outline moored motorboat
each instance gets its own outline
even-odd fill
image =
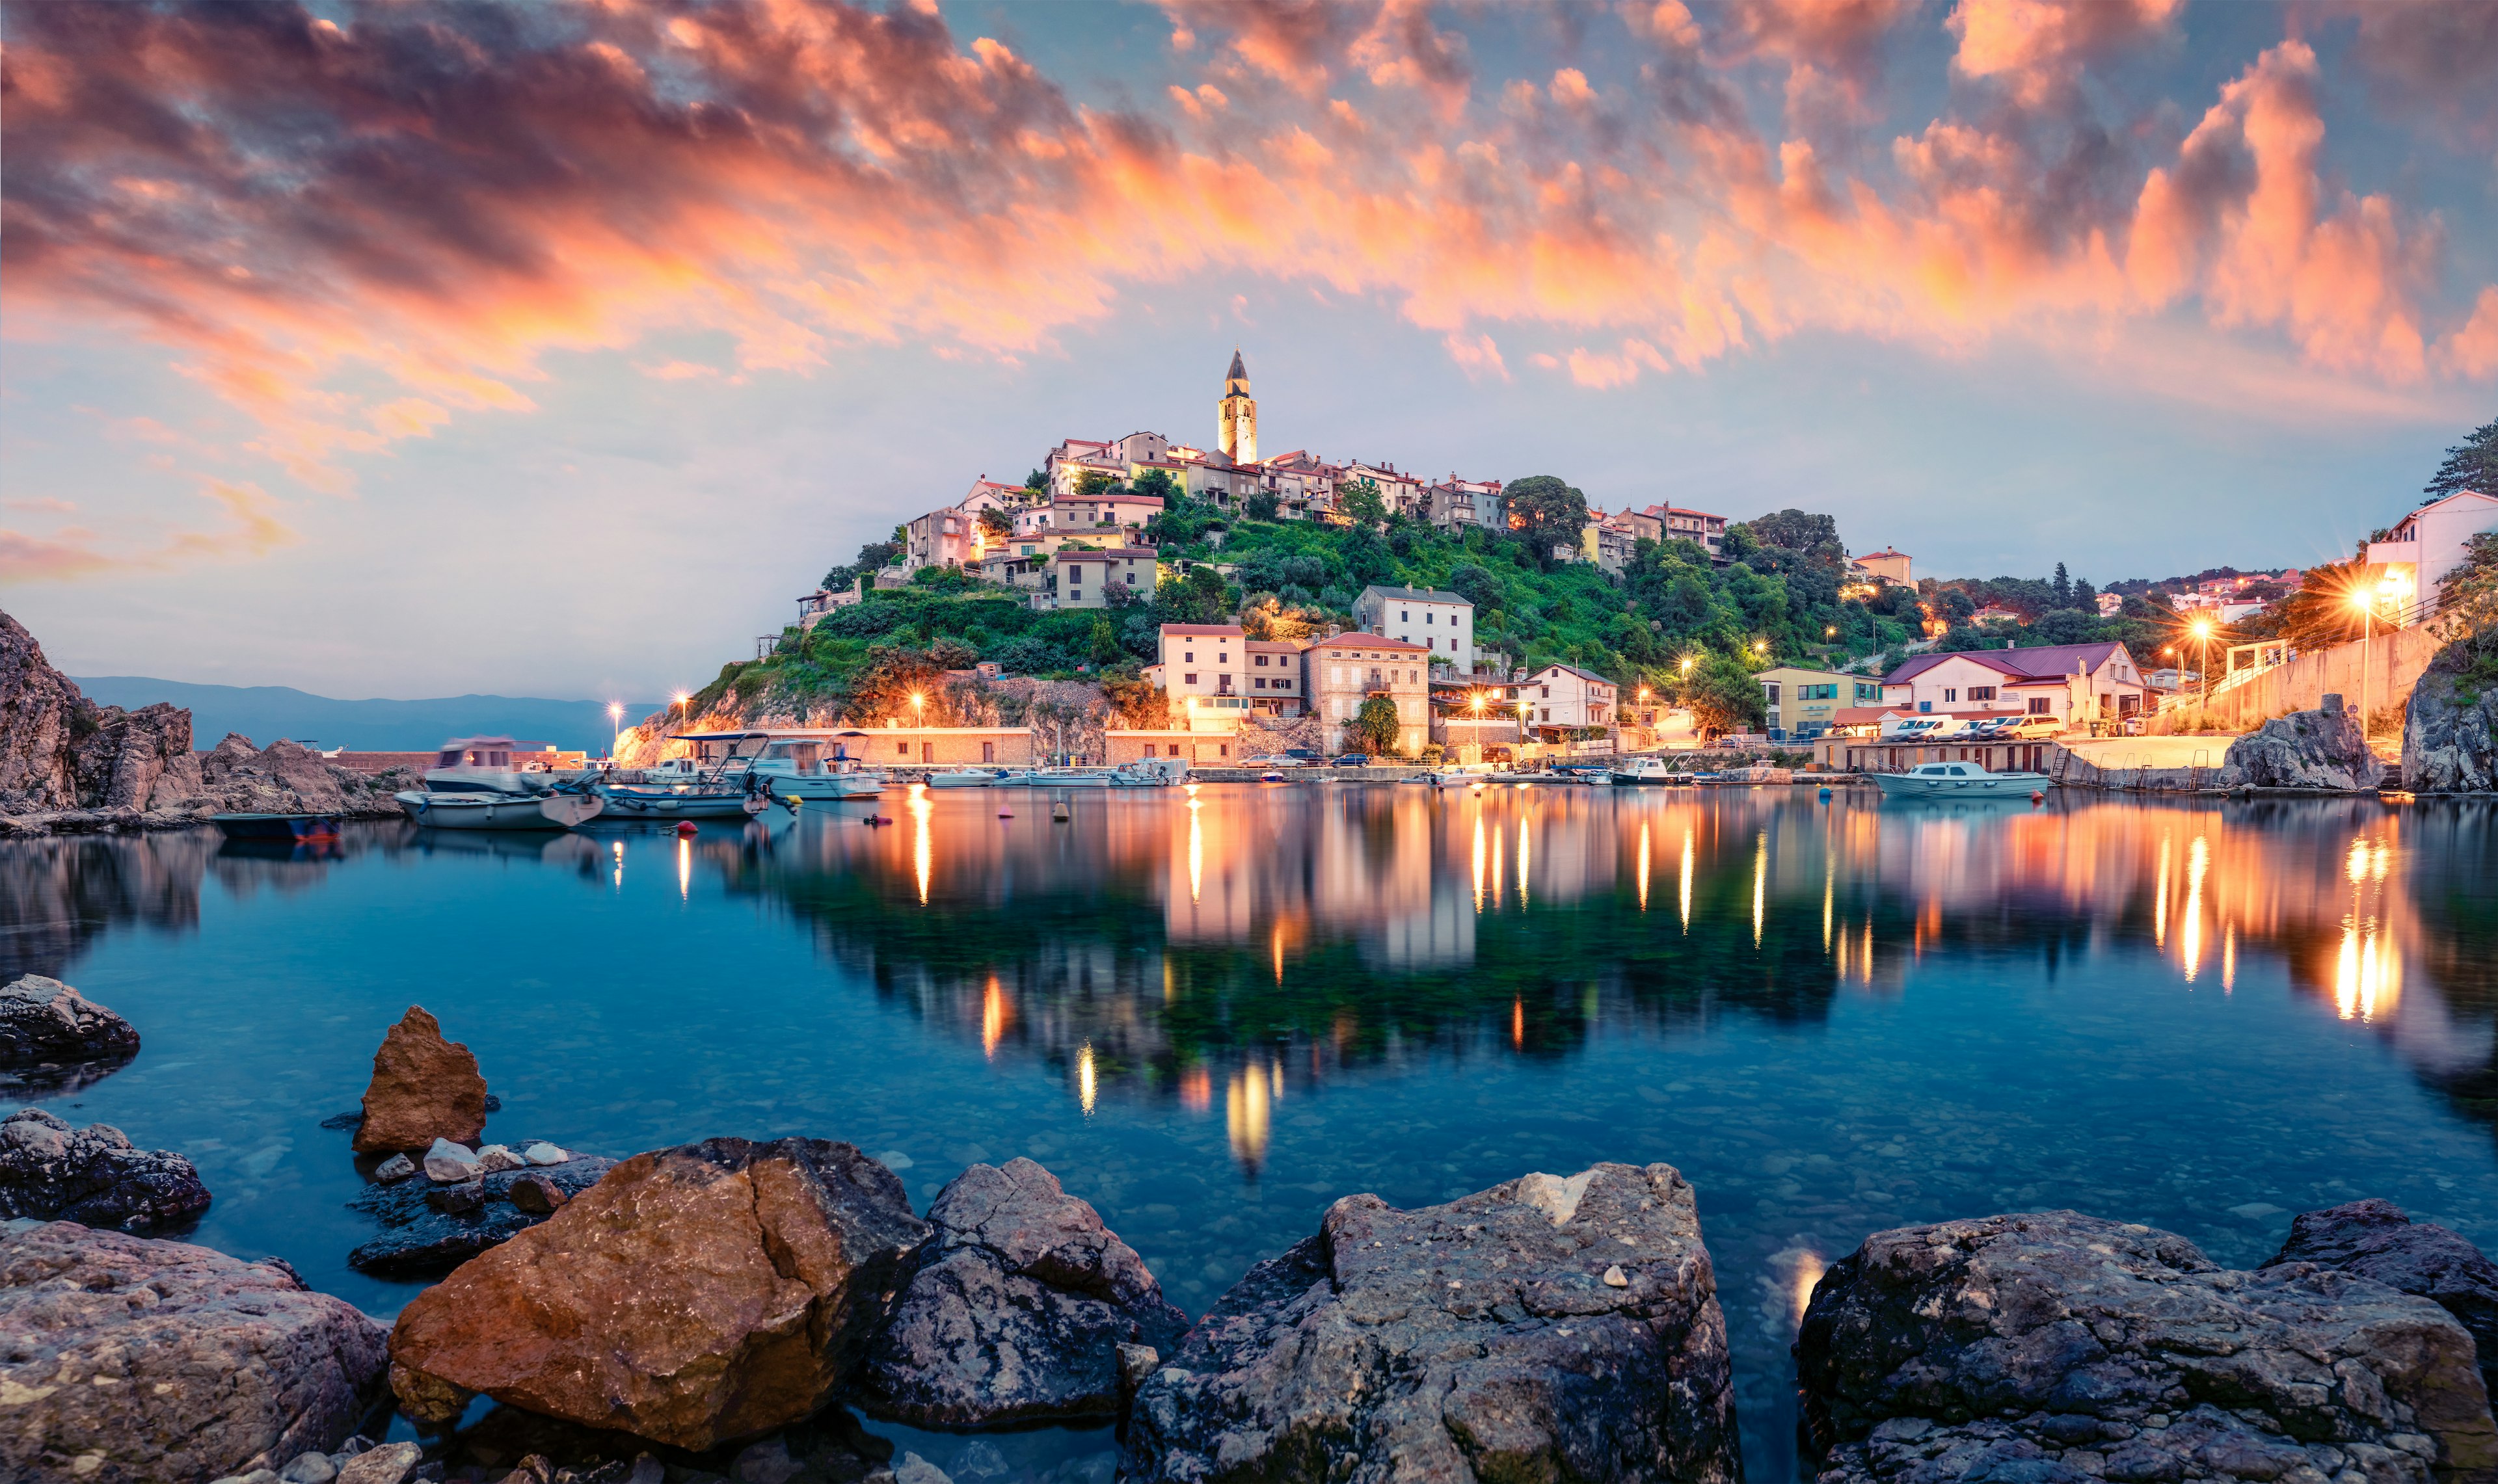
[[[1626,756],[1617,761],[1609,772],[1614,785],[1679,785],[1690,782],[1688,775],[1674,771],[1665,758],[1653,756]]]
[[[472,830],[568,830],[601,815],[606,802],[596,795],[585,793],[509,794],[497,792],[420,789],[398,792],[393,796],[412,822],[427,828]]]
[[[600,817],[606,821],[632,820],[667,821],[742,818],[760,814],[771,802],[759,785],[754,789],[674,789],[644,786],[594,784],[594,796],[606,802]]]
[[[930,772],[924,780],[927,787],[934,789],[983,788],[993,786],[1009,776],[1008,771],[1000,769],[964,768]]]
[[[761,791],[782,799],[819,802],[877,799],[889,784],[881,774],[858,767],[837,743],[830,758],[825,756],[825,736],[819,729],[749,731],[671,734],[669,740],[692,742],[696,755],[667,760],[643,771],[649,783],[691,785],[706,790],[745,786],[751,777]]]
[[[1972,762],[1939,762],[1923,764],[1902,773],[1881,773],[1871,775],[1885,796],[1906,798],[1953,798],[2031,795],[2054,786],[2054,780],[2044,774],[2022,772],[1991,772]]]
[[[514,754],[547,750],[545,744],[518,742],[509,737],[490,736],[451,739],[438,747],[434,764],[426,772],[424,792],[531,795],[547,791],[557,780],[541,769],[515,766]]]

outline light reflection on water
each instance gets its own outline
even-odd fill
[[[1358,1189],[1412,1205],[1600,1158],[1672,1161],[1695,1182],[1732,1328],[1747,1455],[1756,1481],[1793,1470],[1785,1347],[1814,1277],[1874,1228],[2058,1204],[2171,1226],[2229,1263],[2260,1260],[2299,1208],[2380,1193],[2485,1241],[2498,1236],[2491,1021],[2498,998],[2497,837],[2486,810],[2333,802],[2192,805],[2092,798],[1938,808],[1782,790],[1209,788],[1077,798],[1064,825],[1032,797],[913,795],[910,832],[863,827],[872,805],[813,807],[774,831],[461,838],[367,828],[328,860],[246,851],[200,835],[0,844],[0,971],[57,973],[135,1019],[148,1040],[137,1063],[58,1101],[196,1158],[217,1197],[199,1237],[236,1251],[285,1255],[316,1284],[388,1314],[410,1290],[351,1274],[347,1138],[316,1123],[356,1101],[379,1029],[416,1001],[475,1049],[506,1107],[489,1137],[541,1136],[614,1154],[717,1133],[817,1133],[913,1155],[904,1179],[921,1205],[966,1162],[1030,1153],[1101,1207],[1192,1312]]]

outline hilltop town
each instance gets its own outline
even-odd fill
[[[2342,564],[2091,584],[2058,564],[2051,578],[1921,579],[1895,547],[1852,553],[1832,516],[1788,508],[1745,520],[1664,503],[1609,512],[1560,476],[1427,476],[1386,459],[1334,459],[1303,448],[1261,456],[1259,404],[1237,349],[1221,379],[1210,447],[1141,429],[1117,438],[1063,438],[1019,484],[978,476],[959,499],[902,521],[799,599],[793,622],[621,741],[624,760],[660,756],[670,731],[762,722],[883,729],[894,762],[973,763],[999,756],[997,731],[1036,728],[1037,745],[1101,762],[1164,757],[1215,765],[1295,748],[1466,762],[1585,751],[1629,751],[1720,736],[1786,745],[1873,728],[1902,711],[2034,717],[2076,733],[2135,731],[2221,664],[2232,675],[2347,636],[2354,615],[2334,598],[2363,569],[2381,572],[2389,627],[2403,622],[2400,529]],[[2403,530],[2479,520],[2483,497],[2467,491],[2413,514]]]

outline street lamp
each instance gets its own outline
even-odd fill
[[[2207,710],[2209,694],[2208,654],[2208,643],[2212,630],[2211,622],[2205,618],[2197,618],[2192,626],[2192,630],[2198,643],[2199,649],[2198,666],[2200,671],[2199,687],[2201,708]]]
[[[622,730],[621,723],[624,708],[621,703],[610,703],[607,709],[611,719],[611,749],[609,755],[611,759],[615,756]]]
[[[2361,611],[2363,619],[2362,679],[2359,705],[2359,722],[2364,742],[2367,727],[2368,667],[2369,650],[2372,647],[2372,625],[2375,595],[2365,587],[2353,589],[2350,600]]]

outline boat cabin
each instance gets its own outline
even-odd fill
[[[515,767],[515,753],[526,757],[550,751],[552,743],[532,742],[519,742],[504,735],[448,739],[437,750],[433,768],[441,769],[509,770]]]

